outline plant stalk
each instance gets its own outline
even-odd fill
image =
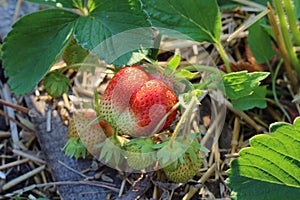
[[[195,103],[197,102],[197,98],[194,96],[193,96],[188,106],[183,114],[180,119],[176,126],[174,131],[171,137],[170,142],[171,147],[172,145],[172,144],[176,137],[179,131],[179,130],[185,119],[191,112]]]
[[[293,72],[291,65],[290,60],[288,56],[287,50],[284,43],[282,34],[281,33],[276,20],[274,12],[270,4],[268,2],[268,9],[270,9],[270,11],[268,14],[268,18],[272,27],[279,49],[279,50],[284,62],[285,69],[290,80],[291,86],[294,92],[296,92],[298,88],[297,80]]]
[[[286,20],[285,15],[281,2],[281,0],[274,0],[274,3],[275,9],[277,13],[279,21],[279,25],[280,29],[283,39],[287,52],[289,59],[292,65],[295,69],[299,76],[300,76],[300,64],[297,57],[296,53],[293,50],[293,46],[289,32],[288,25]]]
[[[230,73],[231,71],[230,65],[229,64],[229,60],[224,48],[223,47],[221,43],[222,42],[216,42],[215,45],[218,50],[221,57],[225,65],[227,73]]]
[[[291,0],[285,0],[283,1],[286,12],[288,22],[290,26],[291,31],[294,39],[294,42],[296,46],[300,46],[300,32],[298,28],[297,20],[293,9]]]

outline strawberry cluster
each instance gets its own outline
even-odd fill
[[[65,147],[67,155],[77,158],[81,156],[84,157],[87,151],[105,163],[116,168],[126,170],[139,170],[148,169],[153,170],[153,167],[157,164],[161,167],[170,181],[181,183],[187,182],[190,179],[198,172],[203,160],[202,150],[200,144],[194,141],[198,134],[192,134],[188,133],[184,136],[177,136],[177,126],[173,133],[172,137],[162,137],[153,135],[165,129],[169,128],[174,121],[177,115],[178,99],[174,91],[174,86],[180,94],[180,85],[177,85],[172,78],[168,78],[165,74],[160,72],[154,73],[139,66],[131,66],[123,68],[117,72],[109,83],[104,93],[103,97],[99,102],[96,98],[95,112],[77,113],[74,118],[74,122],[71,121],[69,128],[69,140]]]

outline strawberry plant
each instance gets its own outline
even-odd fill
[[[232,118],[226,119],[222,117],[226,106],[236,115],[243,119],[258,132],[262,130],[259,123],[266,127],[265,123],[250,117],[244,112],[251,109],[250,116],[255,116],[252,111],[267,109],[272,113],[270,105],[278,107],[288,121],[294,118],[281,103],[276,90],[276,81],[280,72],[287,85],[292,86],[290,91],[294,99],[299,89],[299,81],[300,71],[298,55],[295,46],[299,46],[299,30],[297,26],[299,15],[299,1],[277,0],[271,5],[264,1],[247,1],[241,0],[234,3],[225,1],[161,0],[140,1],[60,0],[55,1],[37,0],[28,1],[54,7],[25,16],[18,21],[5,39],[2,49],[3,65],[9,78],[8,84],[16,94],[24,94],[30,92],[42,79],[46,91],[54,97],[58,97],[64,93],[68,93],[71,83],[65,75],[67,69],[83,70],[87,67],[101,67],[97,59],[107,62],[115,72],[100,99],[95,89],[94,99],[88,106],[94,110],[76,113],[70,122],[69,133],[69,140],[65,147],[66,155],[77,158],[86,156],[87,152],[109,165],[123,171],[155,170],[159,177],[165,173],[167,180],[178,183],[184,183],[195,177],[209,153],[209,169],[203,177],[209,176],[221,166],[218,143],[224,121],[233,122]],[[259,191],[259,198],[280,198],[287,194],[292,198],[299,193],[299,179],[297,171],[299,160],[292,150],[299,148],[298,139],[298,118],[293,124],[277,123],[270,126],[270,136],[264,135],[256,136],[250,139],[250,147],[240,151],[240,157],[232,161],[228,172],[229,178],[227,182],[233,197],[244,199],[255,199],[254,191]],[[248,29],[246,55],[250,62],[235,62],[221,39],[221,31],[222,21],[220,11],[232,6],[250,4],[262,12],[256,15],[250,23],[246,23],[235,33],[231,34],[228,40],[232,40],[240,30]],[[208,43],[216,49],[221,60],[218,64],[225,64],[219,69],[201,64],[183,65],[184,57],[176,54],[164,65],[160,65],[157,60],[161,43],[164,37]],[[207,135],[212,134],[211,138],[200,136],[201,130],[195,131],[193,126],[203,99],[208,92],[214,101],[211,111],[215,116],[215,123],[208,123]],[[60,57],[67,66],[55,71],[49,70]],[[274,186],[278,192],[271,195],[262,194]],[[209,139],[213,140],[208,150],[199,144],[206,144]],[[232,147],[238,142],[238,136],[233,135]],[[234,134],[241,130],[235,122]],[[29,25],[35,28],[35,32],[27,29]],[[202,185],[206,180],[201,178],[199,181]],[[280,95],[286,95],[286,91],[280,91]],[[198,76],[202,80],[196,83]],[[284,139],[281,133],[287,133]],[[219,170],[214,176],[220,176]],[[216,168],[211,164],[214,160]]]

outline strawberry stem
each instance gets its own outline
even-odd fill
[[[187,116],[190,116],[191,112],[193,109],[194,104],[197,103],[197,99],[196,96],[192,96],[191,100],[188,106],[183,114],[180,119],[171,137],[170,142],[170,146],[172,147],[173,142],[175,139],[178,133],[180,128],[184,121]],[[187,134],[187,132],[183,132],[186,133],[183,135]]]

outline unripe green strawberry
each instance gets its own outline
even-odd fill
[[[70,85],[70,81],[67,77],[62,74],[57,70],[56,71],[50,72],[44,77],[44,86],[47,93],[51,96],[55,98],[60,97],[63,93],[67,93]]]
[[[65,155],[72,157],[76,157],[74,158],[77,159],[80,157],[81,157],[85,158],[87,151],[86,147],[84,145],[80,139],[78,133],[75,122],[74,118],[71,118],[69,122],[68,129],[68,140],[64,147],[65,153]]]
[[[154,151],[153,147],[154,143],[151,138],[136,138],[134,139],[133,139],[129,142],[125,144],[127,163],[130,168],[137,170],[141,170],[146,168],[154,164],[155,162]]]
[[[68,139],[74,138],[79,139],[79,137],[78,133],[74,119],[75,118],[71,118],[69,122],[68,129]]]
[[[160,144],[157,144],[152,148],[157,149],[157,160],[167,176],[169,180],[178,183],[185,183],[194,176],[199,170],[202,164],[203,158],[203,152],[209,152],[206,148],[201,146],[196,139],[200,134],[190,134],[183,136],[171,137],[167,140]]]
[[[93,124],[93,120],[95,121],[96,116],[94,112],[89,111],[84,113],[82,112],[77,113],[70,121],[68,128],[68,141],[64,148],[65,150],[65,154],[71,157],[75,157],[77,159],[82,156],[84,158],[86,154],[86,150],[87,150],[96,157],[99,153],[99,149],[96,145],[102,142],[107,138],[105,132],[107,127],[103,128],[102,122],[97,122]]]
[[[197,153],[197,157],[196,161],[193,162],[189,155],[187,154],[184,155],[184,157],[183,162],[177,162],[177,167],[174,163],[167,166],[163,168],[163,169],[169,180],[170,180],[176,183],[185,183],[190,179],[194,177],[199,170],[202,165],[202,163],[203,159],[201,154],[199,153]]]

